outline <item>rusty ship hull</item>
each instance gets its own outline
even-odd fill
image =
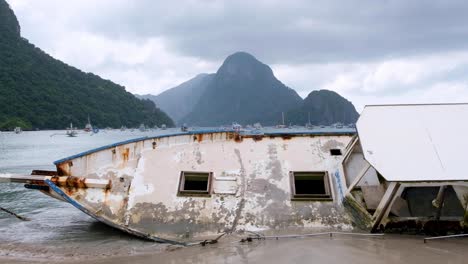
[[[200,238],[215,237],[222,233],[241,231],[277,230],[291,228],[352,230],[351,220],[341,205],[344,187],[340,186],[343,176],[340,171],[341,156],[330,155],[330,149],[344,150],[355,134],[354,129],[341,129],[332,132],[318,129],[318,131],[250,133],[220,130],[183,132],[161,136],[140,138],[103,147],[56,161],[57,171],[51,172],[36,171],[31,175],[15,181],[27,183],[26,187],[39,190],[58,199],[68,202],[80,210],[103,223],[140,237],[162,242],[188,241]],[[292,172],[320,172],[324,188],[319,195],[294,196]],[[206,189],[189,189],[189,179],[185,183],[187,190],[181,189],[184,179],[192,177],[190,173],[207,173]]]

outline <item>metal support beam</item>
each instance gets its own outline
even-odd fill
[[[447,186],[448,185],[442,185],[444,186],[440,186],[438,193],[436,197],[432,202],[432,205],[437,208],[436,215],[435,217],[437,221],[441,219],[440,218],[444,204],[445,198],[445,193]]]
[[[375,212],[373,216],[374,222],[373,221],[371,232],[375,232],[378,228],[383,219],[388,216],[389,213],[392,205],[395,200],[396,194],[398,192],[400,185],[398,182],[390,182],[390,183]]]
[[[346,192],[346,195],[351,193],[352,189],[356,188],[355,187],[364,176],[370,168],[372,166],[367,162],[365,166],[354,179],[353,181],[348,188]]]
[[[106,189],[110,188],[111,180],[100,179],[96,179],[82,178],[74,176],[59,176],[37,175],[31,175],[9,174],[0,174],[0,183],[13,183],[36,184],[45,184],[44,180],[49,180],[53,182],[59,186],[65,186],[83,188],[99,188]]]

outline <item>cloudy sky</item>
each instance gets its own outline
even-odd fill
[[[444,102],[468,102],[468,1],[387,0],[347,1],[317,0],[258,0],[206,1],[188,0],[166,1],[142,0],[7,0],[19,19],[24,37],[56,58],[85,71],[94,73],[123,85],[131,92],[157,94],[201,73],[215,72],[226,56],[237,51],[247,51],[272,67],[276,77],[304,97],[312,90],[329,89],[338,92],[354,103],[359,111],[365,104]]]

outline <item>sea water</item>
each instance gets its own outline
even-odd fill
[[[0,206],[30,219],[30,221],[22,221],[0,210],[0,256],[4,254],[21,256],[49,257],[84,254],[92,256],[101,255],[126,255],[148,250],[152,251],[161,249],[161,245],[140,240],[100,223],[67,203],[54,199],[38,191],[24,188],[22,184],[12,183],[8,184],[0,184]],[[0,132],[0,173],[7,173],[30,174],[33,169],[46,170],[56,170],[53,161],[98,147],[130,139],[172,132],[168,130],[160,130],[144,132],[137,131],[101,130],[98,134],[79,132],[77,137],[67,137],[65,131],[43,131],[25,132],[18,134],[11,132]]]

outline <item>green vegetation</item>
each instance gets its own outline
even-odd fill
[[[359,116],[353,104],[335,92],[327,90],[320,90],[316,91],[312,91],[304,100],[300,106],[288,112],[286,116],[287,123],[303,125],[309,122],[309,114],[310,116],[310,123],[314,125],[330,125],[336,123],[349,124],[353,124],[358,120]]]
[[[15,128],[16,127],[20,127],[25,130],[30,130],[32,129],[32,125],[30,122],[23,120],[19,118],[8,118],[7,120],[2,123],[0,123],[0,130],[11,130]]]
[[[26,129],[38,128],[43,129],[64,129],[70,122],[83,128],[89,115],[93,124],[99,127],[119,127],[123,125],[130,127],[136,127],[141,123],[151,126],[165,124],[169,126],[174,126],[173,121],[150,100],[139,100],[121,86],[90,73],[85,73],[60,61],[53,58],[21,37],[19,24],[13,12],[4,0],[0,0],[0,129],[10,129],[16,126],[20,126]]]

